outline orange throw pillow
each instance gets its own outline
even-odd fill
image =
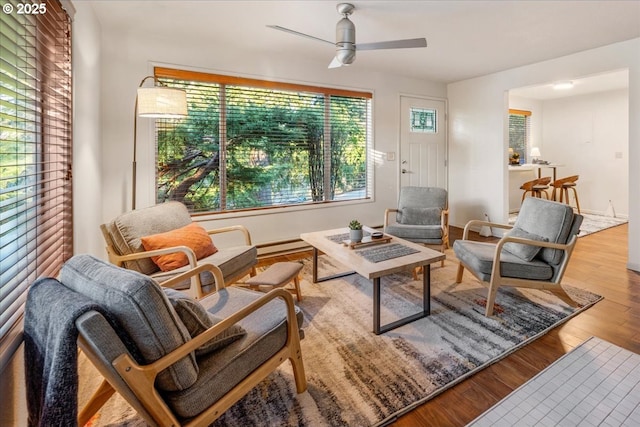
[[[178,246],[187,246],[193,250],[198,260],[213,254],[218,251],[205,229],[197,223],[192,223],[184,227],[167,232],[143,237],[141,239],[143,245],[146,251],[175,247]],[[170,271],[183,266],[188,265],[188,257],[182,252],[176,252],[170,254],[151,257],[154,263],[163,271]]]

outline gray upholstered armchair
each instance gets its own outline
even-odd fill
[[[449,247],[449,224],[448,195],[446,189],[434,187],[421,187],[409,186],[400,188],[398,205],[397,209],[386,209],[384,221],[384,232],[391,235],[413,242],[435,247],[442,252]],[[391,213],[396,213],[394,221]]]
[[[97,307],[80,314],[74,322],[79,333],[78,345],[105,379],[89,403],[78,413],[79,425],[84,425],[115,392],[119,393],[149,425],[166,426],[205,426],[210,424],[285,361],[291,361],[297,393],[307,390],[300,345],[302,314],[295,306],[291,294],[283,289],[275,289],[265,294],[218,283],[219,290],[198,301],[189,298],[184,293],[161,287],[147,276],[106,263],[87,255],[76,255],[63,266],[59,279],[60,295],[73,302],[82,298],[92,301]],[[208,268],[219,283],[223,280],[219,268],[203,263],[199,268]],[[182,274],[194,274],[192,270]]]
[[[514,226],[477,220],[473,220],[466,224],[461,240],[456,240],[453,245],[454,252],[460,262],[457,275],[456,282],[461,283],[465,267],[480,281],[487,283],[489,287],[486,309],[486,315],[491,317],[499,286],[508,286],[541,289],[550,291],[572,306],[577,305],[562,288],[561,281],[576,242],[583,216],[574,213],[568,205],[533,197],[524,199]],[[468,240],[470,228],[485,226],[510,230],[496,243],[479,242]]]
[[[151,276],[162,285],[182,290],[187,290],[192,297],[199,298],[215,290],[214,276],[206,269],[197,275],[193,275],[187,280],[176,281],[175,277],[204,263],[209,263],[219,267],[223,275],[225,285],[230,284],[249,274],[255,275],[254,267],[257,262],[257,248],[252,244],[249,231],[244,227],[239,225],[209,230],[205,230],[194,222],[185,206],[178,202],[168,202],[145,208],[131,211],[120,215],[112,221],[101,226],[109,259],[113,264]],[[221,247],[217,246],[214,253],[210,250],[200,257],[193,249],[194,244],[186,245],[187,240],[195,241],[195,236],[204,234],[198,242],[213,246],[210,236],[222,233],[234,233],[238,244]],[[158,257],[175,257],[180,255],[187,264],[174,268],[168,267],[163,270]]]

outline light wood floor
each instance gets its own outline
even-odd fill
[[[604,300],[525,347],[445,392],[397,420],[392,427],[447,426],[464,426],[561,356],[591,336],[596,336],[640,354],[640,274],[626,269],[628,225],[622,225],[580,238],[565,275],[564,282],[603,296]],[[259,265],[269,264],[275,261],[294,260],[309,256],[308,252],[265,259],[260,261]],[[452,228],[450,232],[451,242],[461,237],[462,229]],[[476,234],[472,237],[478,240],[495,240],[492,238],[482,238]],[[471,277],[467,272],[465,278]]]

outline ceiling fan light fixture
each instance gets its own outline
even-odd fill
[[[339,3],[336,7],[337,11],[344,16],[336,25],[336,43],[276,25],[267,25],[267,27],[299,36],[329,44],[335,45],[336,53],[328,68],[337,68],[344,65],[349,65],[354,62],[357,50],[401,49],[410,48],[423,48],[428,46],[425,38],[397,40],[360,44],[356,44],[356,34],[355,25],[349,18],[355,9],[354,5],[350,3]]]
[[[352,44],[351,47],[347,46],[343,47],[339,46],[336,52],[336,59],[343,65],[349,65],[353,63],[355,59],[356,53],[355,49]]]
[[[338,42],[355,44],[356,34],[355,25],[346,16],[336,23],[336,39]]]

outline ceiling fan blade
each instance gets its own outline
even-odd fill
[[[307,38],[318,41],[330,44],[334,46],[335,46],[335,43],[316,37],[306,34],[293,30],[283,27],[276,25],[267,25],[267,27],[277,30],[278,30],[295,35],[301,36]]]
[[[356,44],[356,50],[368,50],[387,49],[410,48],[416,48],[427,47],[427,42],[425,38],[418,38],[414,39],[409,39],[389,41],[369,43],[360,44]]]
[[[344,65],[339,61],[337,57],[334,57],[328,67],[329,69],[338,68]]]

